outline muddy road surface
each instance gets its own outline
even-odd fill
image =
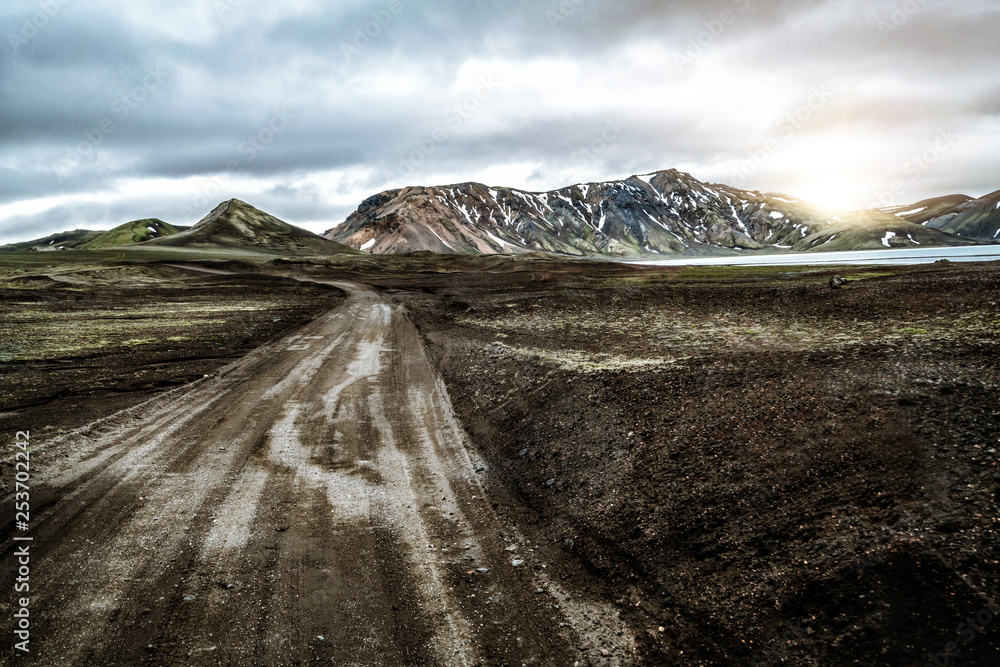
[[[77,665],[403,665],[629,664],[633,660],[633,640],[613,609],[565,587],[536,547],[502,516],[481,483],[481,467],[458,425],[442,381],[428,361],[414,325],[402,308],[361,285],[338,284],[349,296],[341,306],[212,375],[44,445],[32,454],[30,655],[12,650],[12,608],[4,595],[2,664]],[[3,527],[4,583],[13,576],[14,525]]]

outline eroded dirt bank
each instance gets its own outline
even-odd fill
[[[460,419],[488,464],[487,483],[511,493],[527,507],[520,520],[533,537],[580,559],[612,588],[612,597],[638,639],[645,664],[960,665],[1000,664],[1000,619],[992,616],[1000,597],[1000,468],[1000,389],[998,385],[1000,273],[995,265],[953,266],[854,272],[847,288],[830,290],[827,275],[745,270],[668,270],[643,276],[540,274],[499,281],[493,276],[440,277],[417,292],[400,283],[394,297],[407,304],[443,374]]]

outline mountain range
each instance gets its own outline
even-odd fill
[[[221,203],[193,227],[176,227],[155,218],[132,221],[107,232],[79,230],[0,247],[0,251],[96,249],[130,246],[177,248],[234,248],[301,255],[320,255],[362,251],[379,254],[425,251],[452,253],[506,254],[549,252],[579,256],[729,255],[756,252],[800,252],[967,245],[1000,242],[1000,191],[978,198],[954,195],[925,200],[912,205],[852,212],[829,210],[788,195],[744,190],[728,186],[704,183],[681,171],[666,170],[609,182],[581,184],[543,193],[472,183],[433,187],[410,187],[385,191],[364,200],[345,222],[320,235],[301,229],[235,198]]]
[[[667,170],[611,182],[580,184],[540,194],[473,183],[436,187],[414,187],[385,191],[365,200],[343,224],[324,233],[325,238],[376,254],[425,250],[439,252],[507,253],[546,251],[574,255],[713,255],[765,250],[778,251],[847,250],[959,245],[988,242],[1000,236],[1000,191],[979,199],[962,196],[941,197],[907,207],[850,212],[832,211],[787,195],[743,190],[724,185],[705,184],[683,172]]]

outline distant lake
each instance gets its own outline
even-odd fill
[[[665,259],[632,258],[617,260],[625,263],[655,266],[751,266],[784,265],[804,266],[813,265],[901,265],[931,263],[943,259],[958,262],[1000,261],[1000,245],[932,248],[902,249],[806,253],[764,254],[740,256],[710,257],[685,257]]]

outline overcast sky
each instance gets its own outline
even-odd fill
[[[176,224],[193,224],[220,201],[236,196],[292,223],[320,232],[342,222],[365,197],[388,188],[475,181],[539,191],[675,167],[703,180],[791,194],[829,206],[860,208],[958,192],[978,196],[1000,189],[1000,4],[994,0],[830,0],[689,0],[669,2],[573,0],[285,0],[3,0],[0,17],[0,242],[29,239],[72,228],[106,229],[136,218],[157,217]]]

